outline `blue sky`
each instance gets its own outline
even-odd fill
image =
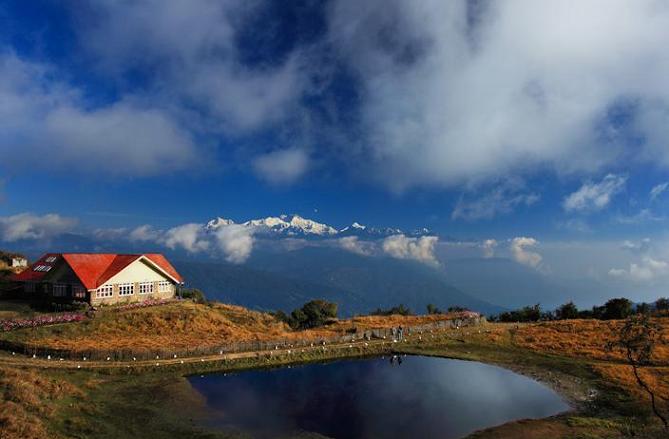
[[[553,245],[576,242],[615,246],[652,239],[656,252],[632,255],[619,268],[602,266],[601,272],[644,267],[669,258],[663,251],[669,199],[669,49],[663,43],[669,36],[669,5],[655,1],[524,1],[502,4],[480,1],[292,1],[144,1],[138,2],[37,0],[29,2],[0,0],[0,213],[5,229],[23,216],[72,219],[78,229],[151,227],[164,230],[221,216],[240,220],[292,212],[342,228],[353,221],[408,229],[428,227],[443,237],[466,241],[509,241],[522,236]]]

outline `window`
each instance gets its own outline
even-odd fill
[[[134,294],[134,284],[132,283],[127,283],[125,284],[119,284],[119,296],[129,296]]]
[[[169,292],[172,291],[171,284],[170,282],[166,281],[160,281],[158,285],[158,291],[161,293]]]
[[[56,259],[56,257],[55,256],[51,256],[45,259],[46,264],[47,263],[53,263]]]
[[[86,291],[83,287],[79,286],[73,286],[73,297],[76,299],[85,299],[86,297]]]
[[[139,284],[139,293],[142,294],[149,294],[153,293],[153,289],[154,287],[153,282],[143,282]]]
[[[34,271],[41,272],[47,272],[53,267],[46,265],[37,265],[37,266],[33,268]]]
[[[65,297],[67,294],[67,288],[68,286],[64,284],[54,284],[53,287],[53,291],[52,295],[55,297]]]
[[[113,286],[111,285],[106,285],[108,286],[103,286],[98,288],[96,291],[96,298],[109,298],[113,296]]]

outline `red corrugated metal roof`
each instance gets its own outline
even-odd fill
[[[34,269],[42,265],[54,265],[61,256],[71,268],[82,283],[88,289],[94,289],[103,284],[133,262],[143,256],[139,254],[110,254],[78,253],[50,254],[43,256],[26,270],[13,277],[17,281],[39,281],[48,273]],[[173,278],[179,282],[184,282],[181,277],[162,254],[146,254],[146,258]],[[57,259],[53,263],[47,264],[45,260],[54,255]]]
[[[183,279],[179,274],[169,262],[162,254],[145,254],[145,256],[161,268],[167,273],[179,282],[182,283]]]

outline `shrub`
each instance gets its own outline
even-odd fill
[[[655,307],[657,311],[669,311],[669,299],[667,298],[659,298],[655,303]]]
[[[413,315],[412,311],[407,307],[403,304],[388,309],[384,309],[378,308],[370,313],[370,315],[386,316],[391,315],[402,315],[404,316]]]
[[[539,321],[543,317],[545,317],[545,314],[542,314],[540,304],[536,304],[532,306],[527,306],[517,310],[505,312],[500,314],[494,318],[495,321],[506,322],[532,322]]]
[[[604,310],[603,314],[601,318],[605,320],[620,319],[624,319],[628,317],[632,314],[632,302],[625,298],[614,298],[606,302],[604,306]]]
[[[189,299],[196,303],[202,304],[206,302],[206,297],[204,293],[200,290],[195,288],[179,288],[179,296],[183,299]]]
[[[278,320],[286,323],[294,329],[308,329],[323,326],[333,319],[337,319],[338,304],[322,300],[313,300],[294,310],[288,315],[284,312],[280,310],[273,312],[272,315]]]
[[[564,304],[559,307],[556,311],[556,317],[561,320],[568,319],[575,319],[579,317],[579,311],[575,304],[571,301]]]
[[[430,315],[439,314],[443,314],[443,313],[438,307],[431,303],[426,306],[427,314]]]

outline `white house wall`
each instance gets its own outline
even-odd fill
[[[169,280],[171,283],[175,283],[171,279],[150,266],[142,260],[138,259],[133,262],[121,271],[104,283],[104,285],[143,282]]]

